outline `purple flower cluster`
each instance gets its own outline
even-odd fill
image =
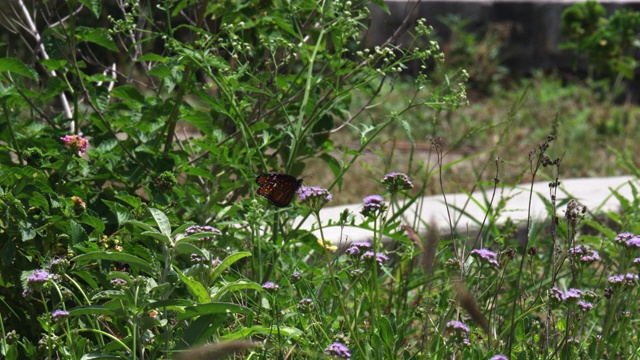
[[[565,302],[579,299],[583,294],[582,290],[577,289],[573,288],[570,289],[565,292],[559,289],[558,287],[554,286],[551,290],[550,297],[560,302]]]
[[[314,186],[301,186],[298,190],[298,194],[300,201],[304,201],[308,199],[309,201],[313,201],[314,199],[318,199],[324,203],[328,202],[332,200],[332,194],[326,189]]]
[[[413,188],[414,186],[407,175],[403,173],[393,172],[385,175],[382,180],[382,184],[386,187],[388,191],[392,193],[396,193],[401,190],[405,190]]]
[[[185,236],[189,236],[195,234],[205,232],[211,232],[221,236],[221,231],[216,228],[207,225],[203,226],[198,225],[194,225],[189,227],[185,230]],[[213,240],[214,236],[206,236],[199,239],[202,241],[208,241]]]
[[[60,274],[64,274],[66,270],[69,266],[69,261],[65,259],[58,258],[54,258],[49,265],[49,270],[53,273]]]
[[[275,291],[279,290],[279,285],[275,284],[274,283],[269,281],[269,282],[264,283],[262,286],[263,289],[271,292],[275,292]]]
[[[580,311],[586,312],[592,309],[593,308],[593,304],[581,300],[577,302],[577,306],[582,310]]]
[[[36,269],[31,275],[27,277],[26,283],[26,287],[22,294],[24,297],[28,297],[34,293],[32,292],[43,290],[47,281],[51,279],[53,280],[57,279],[56,275],[51,275],[47,270],[41,269]]]
[[[589,290],[585,291],[579,289],[571,288],[565,292],[554,286],[550,291],[550,298],[558,302],[570,302],[575,303],[577,300],[577,305],[581,311],[585,312],[593,308],[593,304],[589,302],[577,299],[586,298],[584,299],[592,299],[598,297],[595,293]]]
[[[55,310],[51,315],[52,319],[55,321],[60,321],[69,316],[69,312],[64,310]]]
[[[358,256],[362,251],[366,251],[372,247],[372,244],[369,242],[355,242],[350,244],[349,248],[345,249],[345,253],[350,256]]]
[[[448,333],[455,341],[459,342],[464,345],[469,345],[469,336],[470,330],[468,326],[462,322],[454,320],[448,322],[445,326],[445,328]]]
[[[582,245],[568,250],[568,255],[577,258],[584,263],[589,263],[594,262],[600,260],[600,257],[597,251],[589,249]]]
[[[496,253],[490,250],[483,248],[481,249],[475,249],[470,252],[470,255],[484,263],[486,263],[495,267],[498,267],[499,263],[498,265],[497,257]]]
[[[389,259],[385,254],[381,253],[374,253],[374,251],[368,250],[361,256],[361,260],[373,263],[374,259],[378,264],[380,266],[382,266]]]
[[[330,356],[338,357],[346,359],[350,359],[351,355],[348,348],[343,344],[339,342],[334,342],[325,349],[325,353]]]
[[[361,214],[366,217],[375,217],[379,213],[383,211],[386,207],[384,200],[381,196],[377,195],[371,195],[364,198],[363,201],[364,205],[361,211]]]
[[[488,360],[509,360],[509,358],[507,356],[499,354],[495,355]]]
[[[302,298],[304,299],[300,300],[296,307],[299,310],[302,312],[309,312],[313,310],[313,302],[311,299],[307,298]]]
[[[614,241],[621,244],[626,244],[627,242],[628,241],[638,237],[632,233],[628,232],[624,232],[619,234],[615,237]]]
[[[630,273],[626,273],[628,274],[621,274],[613,275],[608,278],[608,283],[612,284],[634,285],[637,284],[639,280],[639,276],[636,274]]]
[[[635,236],[626,241],[626,243],[625,243],[627,247],[633,247],[640,248],[640,236],[636,236],[638,235]]]

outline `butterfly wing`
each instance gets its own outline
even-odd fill
[[[302,183],[302,179],[298,179],[290,175],[284,174],[273,173],[260,175],[256,179],[256,183],[260,186],[257,191],[257,194],[264,197],[273,205],[280,207],[286,207],[291,201]]]

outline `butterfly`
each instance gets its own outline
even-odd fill
[[[256,179],[256,183],[260,186],[257,191],[257,194],[266,198],[270,204],[280,207],[286,207],[290,203],[298,189],[301,187],[303,179],[298,179],[295,177],[290,175],[278,173],[270,173],[257,176]]]

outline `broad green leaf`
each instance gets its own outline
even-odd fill
[[[102,306],[98,305],[91,305],[87,306],[83,306],[74,308],[69,310],[69,316],[92,315],[109,315],[114,316],[115,312]]]
[[[162,234],[168,237],[172,236],[171,235],[171,225],[169,220],[165,214],[160,210],[153,208],[149,208],[149,210],[151,214],[154,218],[158,226],[158,228]]]
[[[40,78],[39,77],[36,71],[19,60],[14,58],[0,58],[0,72],[8,72],[21,75],[36,81]]]
[[[156,61],[162,63],[166,62],[170,58],[162,56],[158,54],[150,53],[149,53],[140,57],[136,60],[137,62],[150,61]]]
[[[211,114],[207,112],[194,110],[186,113],[181,116],[183,120],[188,122],[195,126],[206,135],[211,133],[214,129],[214,120],[211,115]]]
[[[128,220],[130,221],[126,221],[125,224],[130,224],[136,227],[146,230],[146,232],[154,232],[159,233],[157,229],[150,225],[146,223],[140,221],[134,220]]]
[[[262,291],[262,286],[254,282],[249,282],[241,280],[234,283],[230,283],[226,284],[216,291],[211,297],[212,301],[216,301],[220,299],[224,295],[227,293],[237,291],[251,290],[258,291]]]
[[[119,51],[118,50],[111,36],[106,28],[99,28],[77,27],[76,38],[80,41],[84,41],[94,43],[115,52]]]
[[[39,62],[50,72],[51,71],[55,71],[59,70],[64,67],[67,63],[67,61],[65,60],[44,59]]]
[[[70,261],[75,261],[79,265],[95,261],[103,260],[124,263],[137,267],[149,273],[154,273],[155,271],[151,264],[146,261],[135,256],[120,252],[110,251],[96,251],[98,252],[93,252],[76,256]]]
[[[229,340],[244,339],[258,334],[261,335],[276,335],[280,334],[288,338],[298,339],[303,333],[302,331],[296,328],[290,327],[275,327],[252,326],[254,327],[245,328],[230,334],[221,337],[222,339]]]
[[[153,309],[157,309],[170,308],[175,311],[184,312],[184,308],[190,306],[194,305],[193,301],[188,300],[184,299],[168,299],[166,300],[161,300],[153,302],[148,304],[144,307],[145,311]]]
[[[246,307],[235,304],[229,303],[215,303],[211,303],[201,304],[194,306],[186,307],[184,313],[178,314],[178,319],[179,321],[188,319],[204,315],[217,314],[253,314],[252,310]]]
[[[181,271],[177,268],[173,268],[187,288],[188,292],[193,296],[198,303],[202,304],[210,302],[210,297],[208,292],[202,284],[197,281],[192,279],[193,278],[188,277]]]
[[[69,235],[71,239],[71,244],[74,245],[78,243],[80,243],[88,239],[88,236],[84,229],[78,222],[74,220],[70,220],[69,223]]]
[[[101,8],[101,1],[99,0],[79,0],[80,4],[81,3],[91,10],[95,17],[98,19],[100,18]]]
[[[229,256],[222,261],[212,272],[211,278],[215,280],[228,268],[234,263],[245,257],[251,256],[251,252],[239,252]]]
[[[145,98],[143,94],[139,90],[132,86],[128,85],[122,85],[124,86],[119,86],[115,88],[110,92],[113,97],[128,101],[132,101],[141,104],[145,104]]]
[[[120,203],[115,202],[103,199],[103,201],[116,216],[119,225],[123,225],[124,223],[128,223],[131,216],[130,211]]]
[[[165,244],[170,244],[171,242],[171,238],[163,234],[161,234],[156,231],[146,231],[141,233],[141,235],[148,236],[160,241]]]

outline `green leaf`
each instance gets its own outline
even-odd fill
[[[145,104],[145,98],[143,94],[139,90],[132,86],[128,85],[122,85],[124,86],[119,86],[115,88],[110,92],[112,96],[119,99],[132,101],[141,104]]]
[[[96,251],[98,252],[93,252],[76,256],[70,261],[75,261],[78,265],[91,262],[102,260],[112,261],[124,263],[137,267],[150,273],[154,273],[154,269],[151,264],[146,261],[135,256],[120,252],[108,251]]]
[[[42,59],[40,62],[49,72],[54,71],[60,70],[61,69],[67,64],[67,60]]]
[[[222,273],[234,263],[245,257],[251,256],[251,252],[239,252],[229,256],[222,261],[212,272],[211,278],[214,280],[218,278]]]
[[[272,327],[254,326],[249,328],[244,328],[240,330],[230,334],[221,337],[222,339],[229,340],[244,339],[252,336],[257,334],[264,335],[276,335],[280,334],[287,338],[293,338],[294,340],[302,336],[303,332],[297,328],[289,327]]]
[[[102,306],[98,305],[91,305],[87,306],[83,306],[75,308],[69,310],[69,316],[76,316],[87,315],[91,316],[98,315],[108,315],[113,316],[117,314],[115,312]]]
[[[91,10],[96,18],[97,19],[99,19],[101,10],[101,1],[99,0],[80,0],[78,1]]]
[[[118,50],[111,36],[106,28],[99,28],[77,27],[76,38],[80,41],[84,41],[94,43],[115,52],[119,51]]]
[[[116,216],[119,225],[123,225],[123,224],[128,222],[131,217],[129,210],[119,203],[103,199],[102,202],[103,201]]]
[[[178,314],[178,321],[184,320],[200,316],[214,314],[253,314],[252,310],[246,307],[235,304],[229,303],[224,303],[210,302],[212,303],[201,304],[185,308],[185,312],[181,314]]]
[[[141,233],[141,235],[143,235],[151,237],[162,242],[163,243],[168,245],[171,244],[171,238],[163,234],[158,233],[154,228],[154,231],[146,231]]]
[[[234,283],[230,283],[226,284],[217,291],[211,297],[212,301],[216,301],[220,299],[224,295],[229,292],[251,290],[258,291],[262,291],[262,286],[254,282],[249,282],[241,280]]]
[[[86,240],[88,240],[88,236],[84,229],[79,223],[74,220],[70,220],[69,225],[69,233],[71,240],[71,244],[74,245],[82,242]]]
[[[153,208],[149,208],[149,210],[151,214],[154,218],[158,226],[158,228],[162,234],[168,237],[172,236],[171,235],[171,225],[169,220],[165,214],[160,210]]]
[[[36,71],[19,60],[14,58],[0,58],[0,72],[8,72],[18,74],[36,81],[40,78],[39,77]]]
[[[160,56],[162,55],[151,53],[149,53],[137,58],[136,62],[151,61],[156,61],[162,63],[166,63],[169,59],[168,57]]]
[[[195,298],[198,303],[202,304],[210,302],[210,297],[208,291],[202,284],[195,280],[187,276],[177,268],[173,268],[186,286],[190,294]]]
[[[214,120],[211,115],[207,112],[201,111],[192,111],[182,115],[182,119],[190,123],[195,126],[206,135],[212,133],[214,129]]]

